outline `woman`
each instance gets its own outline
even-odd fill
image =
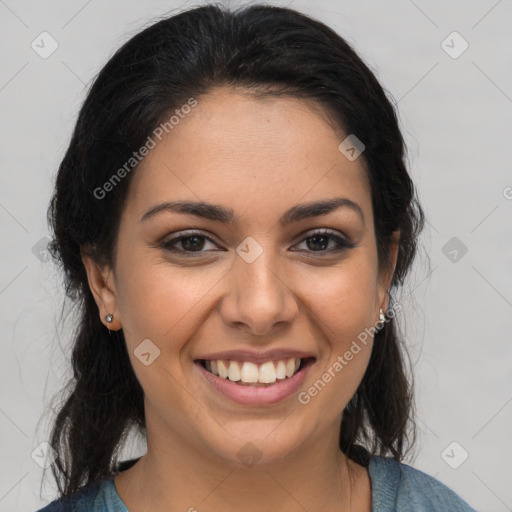
[[[68,295],[80,303],[81,320],[74,340],[72,390],[56,419],[50,442],[58,455],[52,466],[61,496],[42,510],[188,511],[335,511],[474,510],[437,480],[401,462],[414,441],[411,387],[407,379],[395,317],[402,305],[391,300],[404,281],[413,260],[424,218],[404,163],[404,145],[395,112],[374,75],[344,40],[320,22],[289,9],[257,5],[234,11],[211,5],[190,10],[156,23],[132,38],[106,63],[89,92],[59,172],[49,215],[54,232],[53,252],[66,272]],[[148,453],[139,458],[118,463],[117,455],[132,428],[146,436]]]

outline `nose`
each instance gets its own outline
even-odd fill
[[[299,309],[296,296],[293,290],[293,283],[285,282],[284,276],[279,274],[279,266],[273,258],[264,251],[257,259],[250,263],[237,256],[233,267],[226,277],[227,281],[226,293],[220,305],[220,314],[225,324],[243,330],[255,336],[268,336],[276,330],[292,323],[298,314]]]

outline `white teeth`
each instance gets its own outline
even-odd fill
[[[278,361],[276,369],[276,378],[278,379],[282,379],[286,378],[286,364],[284,361],[280,360],[281,361]]]
[[[221,377],[225,379],[228,377],[228,369],[226,365],[223,360],[219,360],[217,361],[218,375]]]
[[[291,358],[287,360],[286,367],[286,373],[287,377],[292,377],[295,371],[295,359],[293,358]]]
[[[257,365],[251,362],[244,362],[240,374],[242,382],[250,383],[254,383],[258,382],[259,374]],[[238,363],[232,361],[230,365],[236,364],[238,367]]]
[[[276,378],[276,373],[274,365],[272,361],[261,364],[259,371],[259,382],[264,383],[271,383],[275,382]],[[247,363],[244,363],[244,367],[245,365]]]
[[[229,380],[233,381],[237,381],[241,380],[240,369],[240,368],[237,362],[233,361],[231,361],[228,372],[228,376]]]
[[[223,378],[235,382],[241,381],[244,383],[264,383],[269,384],[274,383],[277,379],[281,380],[292,377],[298,371],[301,362],[301,358],[289,358],[277,361],[269,361],[258,365],[252,362],[246,361],[235,361],[215,360],[205,361],[205,366],[208,371]]]

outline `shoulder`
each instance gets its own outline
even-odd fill
[[[128,512],[126,508],[118,496],[112,478],[105,478],[91,483],[69,495],[53,501],[43,508],[36,512]]]
[[[431,476],[406,464],[400,463],[389,457],[371,456],[368,469],[372,483],[373,504],[372,509],[381,512],[397,512],[413,510],[417,512],[430,512],[434,510],[444,510],[452,512],[476,512],[459,496],[445,485]]]

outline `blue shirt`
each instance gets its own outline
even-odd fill
[[[372,489],[372,512],[478,512],[472,508],[453,491],[436,479],[408,465],[400,463],[390,457],[371,456],[368,468]],[[114,485],[114,476],[112,475],[91,483],[67,497],[56,500],[37,512],[130,512],[119,496]]]

